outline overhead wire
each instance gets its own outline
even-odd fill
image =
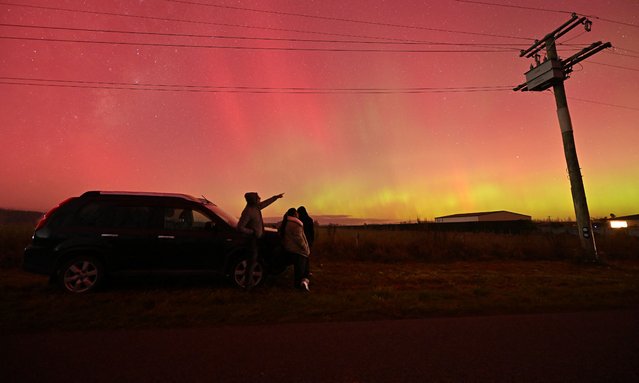
[[[315,19],[324,20],[345,22],[390,27],[423,30],[451,33],[466,34],[493,37],[527,40],[535,40],[532,38],[524,38],[516,36],[463,31],[437,28],[402,24],[388,23],[365,20],[354,19],[334,17],[288,12],[259,9],[244,7],[206,3],[184,0],[164,0],[164,1],[184,4],[211,7],[247,11],[288,16],[292,16]]]
[[[601,105],[618,108],[631,110],[635,110],[639,111],[639,107],[634,107],[623,105],[608,103],[600,102],[598,101],[579,98],[573,97],[565,97],[568,99],[581,102],[594,104]],[[547,95],[553,95],[554,97],[554,91],[551,89],[545,89],[547,90],[543,93]]]
[[[372,94],[397,93],[454,93],[465,92],[510,91],[512,86],[508,85],[498,86],[478,86],[442,87],[376,88],[372,87],[362,88],[332,88],[310,87],[266,87],[232,86],[195,85],[175,84],[139,83],[74,80],[21,77],[0,76],[1,84],[61,87],[103,89],[145,90],[188,92],[233,93],[295,93],[299,94],[308,93],[313,94],[368,93]]]
[[[601,105],[618,108],[639,111],[639,107],[633,107],[616,104],[606,103],[597,101],[578,98],[572,97],[567,97],[568,99],[581,102],[596,104]]]
[[[125,30],[81,28],[18,24],[4,23],[0,23],[0,27],[10,27],[30,29],[36,29],[66,31],[103,33],[124,34],[154,36],[199,38],[222,39],[240,40],[263,41],[292,42],[317,43],[331,43],[381,45],[433,45],[456,46],[493,47],[506,50],[519,51],[512,43],[464,43],[442,42],[418,41],[405,41],[401,42],[395,41],[331,40],[288,38],[254,37],[243,36],[211,35],[180,33],[154,32],[135,31]]]
[[[569,45],[567,43],[576,39],[582,36],[587,33],[589,32],[585,30],[583,31],[575,36],[574,36],[569,39],[557,44],[558,45]]]
[[[218,87],[208,88],[204,86],[191,86],[156,84],[147,84],[125,83],[58,80],[35,79],[8,77],[0,77],[0,85],[13,85],[47,87],[66,88],[145,91],[174,92],[203,93],[264,94],[305,94],[318,95],[341,94],[414,94],[437,93],[467,93],[490,92],[512,92],[512,86],[465,87],[453,88],[349,88],[280,88],[254,87]],[[567,97],[571,100],[630,110],[639,111],[639,108],[572,97]]]
[[[38,86],[82,88],[159,91],[174,91],[228,93],[305,93],[316,94],[339,93],[425,93],[509,91],[513,86],[507,86],[444,88],[276,88],[254,87],[220,87],[160,84],[116,83],[64,80],[0,77],[0,84]],[[77,31],[173,36],[178,37],[200,37],[255,40],[303,42],[382,44],[415,44],[485,46],[514,45],[516,44],[426,42],[422,41],[395,39],[383,37],[341,34],[322,32],[294,30],[277,28],[205,22],[200,21],[82,10],[0,2],[0,4],[61,11],[75,12],[179,22],[271,30],[329,35],[344,37],[371,38],[387,41],[354,41],[271,38],[214,35],[210,36],[189,34],[146,32],[39,26],[28,26],[13,24],[0,24],[0,26],[23,27]],[[175,44],[58,39],[0,36],[3,39],[126,45],[136,45],[201,48],[278,50],[350,52],[404,52],[408,53],[497,52],[508,52],[508,50],[414,50],[307,48],[258,47]],[[227,6],[217,6],[223,8],[323,19],[408,28],[437,30],[432,28],[349,19],[345,19]],[[578,101],[634,110],[638,108],[575,98],[570,98]],[[504,37],[531,40],[526,38],[448,30],[438,30],[444,32],[483,35],[494,37]],[[509,6],[515,8],[532,9],[542,11],[569,13],[573,12],[519,6]],[[456,0],[462,2],[488,5],[505,6],[509,5],[465,0]],[[592,63],[629,70],[639,71],[639,69],[619,66],[591,61]],[[189,1],[165,0],[177,3],[216,6]],[[639,58],[639,56],[610,52],[617,55]],[[594,17],[605,21],[614,22],[610,20]],[[567,41],[576,39],[579,35]],[[389,41],[402,41],[393,43]]]
[[[73,88],[98,89],[123,90],[146,91],[179,92],[206,93],[243,93],[266,94],[360,94],[398,94],[402,93],[406,94],[415,93],[470,93],[483,92],[510,91],[510,89],[477,89],[466,90],[444,89],[428,91],[386,91],[382,90],[378,91],[361,91],[357,90],[349,91],[330,91],[280,90],[242,89],[179,89],[157,88],[126,87],[112,86],[73,85],[67,84],[53,84],[33,83],[0,81],[0,84],[7,85],[20,85],[50,87]]]
[[[464,0],[456,0],[457,2],[474,4],[478,5],[495,6],[511,8],[541,11],[557,13],[571,14],[574,12],[569,11],[548,9],[536,7],[516,5],[510,4],[503,4],[487,2],[482,1]]]
[[[456,0],[457,2],[474,4],[478,5],[491,6],[513,8],[531,10],[566,14],[570,14],[574,13],[578,15],[583,16],[611,23],[628,26],[632,27],[639,28],[639,24],[630,23],[601,17],[593,15],[589,15],[563,10],[552,9],[536,7],[525,6],[509,4],[504,4],[488,2],[471,0]]]
[[[327,32],[269,27],[254,26],[243,24],[238,24],[222,23],[184,19],[169,18],[139,15],[134,15],[121,13],[74,9],[68,8],[43,6],[39,5],[23,4],[0,1],[0,5],[5,5],[57,11],[91,14],[142,19],[160,21],[188,23],[194,24],[220,26],[250,29],[256,29],[283,32],[303,33],[343,37],[356,38],[375,39],[391,41],[405,41],[409,42],[414,40],[385,37],[361,35]],[[510,38],[530,41],[531,39],[512,36]],[[463,32],[466,34],[476,34],[473,32]],[[455,33],[453,30],[448,32]]]
[[[619,69],[627,70],[631,71],[635,71],[639,72],[639,68],[634,68],[616,65],[604,63],[599,62],[591,60],[588,60],[587,63],[589,63],[604,66],[611,67]]]
[[[280,28],[255,26],[239,24],[220,23],[185,19],[167,18],[159,17],[127,14],[111,12],[92,11],[66,8],[13,3],[7,2],[0,2],[0,5],[5,5],[38,9],[67,12],[102,15],[120,17],[159,21],[188,23],[193,24],[243,28],[248,29],[256,29],[283,32],[303,33],[343,37],[376,39],[392,41],[411,41],[409,40],[392,38],[388,37],[369,36],[337,33]]]
[[[613,50],[612,51],[608,50],[604,52],[612,55],[627,57],[634,58],[639,58],[639,55],[635,55],[627,54],[620,53]]]
[[[635,50],[633,50],[618,46],[618,45],[613,46],[614,50],[621,50],[625,51],[639,54],[639,51]]]
[[[67,39],[26,37],[8,36],[0,35],[0,39],[4,39],[24,41],[56,42],[73,43],[100,44],[114,45],[137,46],[167,47],[176,48],[193,48],[216,49],[249,50],[276,51],[295,51],[324,52],[357,52],[380,53],[501,53],[511,53],[511,50],[495,49],[473,49],[461,50],[439,49],[359,49],[337,48],[317,48],[295,47],[270,47],[211,45],[186,44],[168,43],[157,43],[93,40]]]
[[[623,22],[615,20],[604,18],[597,16],[588,16],[591,17],[591,18],[603,21],[620,25],[631,26],[629,27],[639,28],[639,24],[635,24],[631,23]]]

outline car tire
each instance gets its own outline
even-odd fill
[[[95,291],[103,282],[105,270],[101,262],[96,258],[92,256],[86,256],[83,255],[74,257],[63,263],[57,274],[58,282],[64,291],[73,294],[82,294]]]
[[[232,283],[237,287],[242,288],[246,288],[246,280],[245,278],[247,271],[248,262],[246,258],[239,258],[233,262],[233,264],[230,275]],[[263,263],[261,260],[257,260],[254,267],[253,274],[253,288],[261,284],[264,278],[265,274],[265,268]]]

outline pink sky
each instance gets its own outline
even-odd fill
[[[334,214],[402,220],[429,219],[442,215],[474,211],[511,210],[538,219],[575,217],[553,94],[509,91],[398,93],[396,89],[511,86],[521,84],[532,60],[520,58],[517,50],[495,52],[496,48],[525,48],[569,19],[568,13],[484,5],[455,1],[274,1],[136,1],[16,0],[19,4],[55,8],[59,10],[0,4],[0,127],[3,147],[0,153],[0,207],[44,211],[66,198],[90,190],[164,191],[203,195],[239,216],[245,191],[258,191],[264,197],[285,191],[285,197],[264,214],[278,217],[290,206],[306,205],[311,215]],[[639,3],[628,1],[548,1],[494,2],[592,15],[593,27],[589,34],[579,27],[558,41],[574,45],[608,40],[617,48],[602,52],[577,65],[566,87],[590,210],[593,217],[639,213],[639,22]],[[279,41],[148,35],[139,32],[242,37],[328,40],[324,42]],[[333,89],[314,93],[249,93],[241,87]],[[340,43],[336,40],[394,42],[404,40],[481,45],[405,45]],[[381,88],[392,91],[382,94],[334,92],[335,89]],[[488,50],[492,52],[384,52],[380,50]],[[368,49],[376,52],[290,50],[298,48]],[[15,37],[57,40],[127,42],[123,44],[23,40]],[[103,30],[99,32],[20,27],[16,25]],[[573,55],[575,46],[560,46],[560,57]],[[288,48],[289,50],[226,49],[221,47]],[[234,88],[217,93],[201,86]],[[193,2],[244,8],[236,9],[198,5]]]

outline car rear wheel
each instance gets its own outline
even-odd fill
[[[231,274],[232,281],[234,285],[241,288],[247,288],[248,261],[245,259],[238,259],[234,264]],[[258,286],[263,280],[265,272],[264,271],[264,266],[261,260],[257,260],[255,263],[252,275],[253,287]]]
[[[75,294],[80,294],[94,291],[101,283],[104,277],[104,269],[102,265],[96,258],[89,256],[77,256],[64,263],[62,267],[59,269],[58,280],[62,288],[67,292]]]

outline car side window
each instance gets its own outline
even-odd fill
[[[188,208],[165,208],[164,215],[164,228],[170,230],[202,230],[209,229],[214,226],[214,222],[204,214],[196,210],[192,210]]]
[[[93,202],[85,205],[79,209],[74,218],[73,222],[75,226],[90,227],[111,227],[112,216],[109,206],[102,202]]]
[[[90,203],[82,207],[76,215],[74,223],[79,226],[90,227],[113,228],[146,228],[150,225],[151,208],[143,206],[128,206],[114,205],[100,201]]]
[[[151,211],[150,207],[138,206],[114,206],[114,227],[119,228],[146,228],[149,226]]]
[[[214,222],[207,216],[199,211],[195,210],[193,212],[192,210],[193,218],[193,228],[199,230],[205,230],[213,228],[215,226],[215,222]]]

